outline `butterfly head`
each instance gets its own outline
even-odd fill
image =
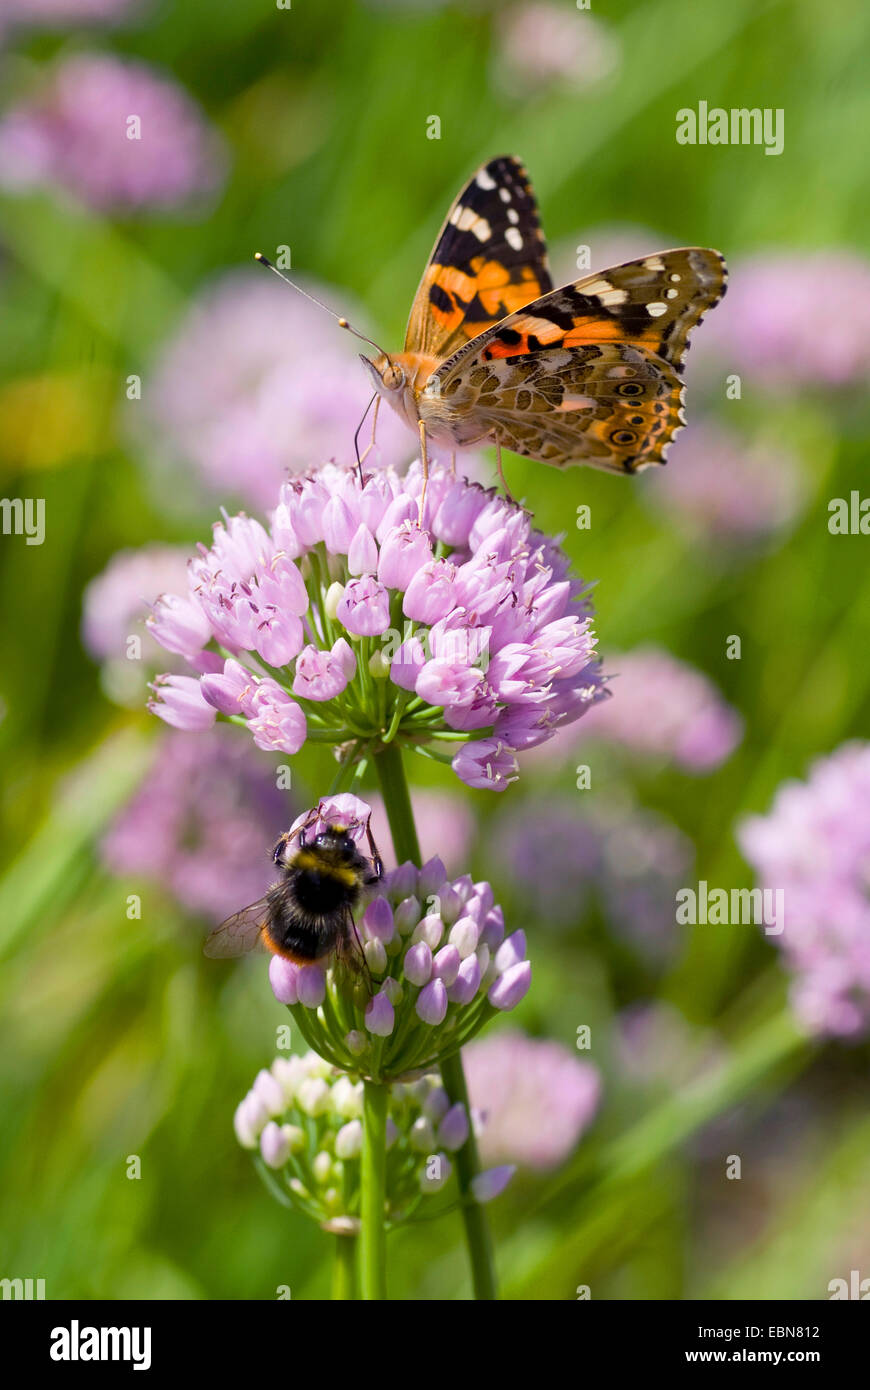
[[[403,363],[382,352],[374,361],[361,354],[361,359],[370,375],[375,389],[379,396],[385,399],[402,420],[416,433],[418,426],[418,411],[415,392],[415,379]]]
[[[387,397],[391,394],[401,392],[406,382],[406,376],[403,367],[385,353],[380,353],[378,357],[373,361],[361,353],[359,357],[371,375],[375,388],[380,394]]]

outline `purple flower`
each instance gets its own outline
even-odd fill
[[[224,276],[201,292],[153,368],[141,407],[147,415],[146,430],[138,428],[136,442],[153,461],[156,446],[158,472],[177,493],[179,474],[193,476],[195,489],[224,501],[231,496],[256,509],[272,508],[285,478],[309,472],[312,460],[338,459],[347,465],[353,462],[353,436],[367,404],[366,384],[351,343],[327,315],[256,266]],[[366,462],[405,464],[411,456],[405,429],[393,412],[380,412],[376,448]],[[374,531],[368,510],[351,538],[350,574],[373,573],[377,566],[377,551],[372,552],[372,540],[358,535],[361,524]],[[347,312],[356,323],[364,322],[345,290],[312,284],[313,292]],[[342,554],[347,554],[346,513],[337,506],[325,521]],[[305,547],[324,537],[304,538]],[[293,521],[301,521],[301,509],[296,506]],[[324,488],[323,507],[331,494]],[[341,499],[353,515],[346,495]]]
[[[657,480],[661,487],[644,486],[643,497],[671,527],[675,520],[696,540],[730,544],[750,542],[785,529],[795,518],[801,505],[803,489],[798,461],[784,448],[744,441],[724,429],[707,424],[692,423],[677,438],[668,457],[668,465]]]
[[[148,708],[172,727],[188,732],[199,732],[210,728],[215,721],[217,711],[204,700],[198,680],[182,675],[163,674],[157,677],[152,686],[154,697],[148,701]]]
[[[422,476],[416,464],[403,479],[386,469],[360,484],[357,471],[331,468],[284,485],[269,530],[242,514],[215,525],[213,544],[191,562],[187,595],[163,597],[150,629],[174,651],[187,650],[203,682],[203,704],[191,712],[188,686],[184,718],[206,720],[205,709],[244,717],[259,747],[294,754],[309,738],[344,745],[350,727],[359,741],[394,740],[447,761],[447,742],[456,774],[471,786],[502,791],[517,775],[516,751],[547,740],[604,696],[583,583],[568,579],[568,560],[549,540],[530,529],[526,512],[435,465],[431,471],[422,526],[417,523]],[[376,571],[351,576],[343,546],[351,548],[362,524],[378,554]],[[433,571],[432,551],[447,548],[441,517],[450,534],[467,535],[465,547],[444,557],[451,571]],[[414,594],[411,610],[435,620],[425,627],[403,610],[402,594]],[[177,696],[153,707],[163,718],[176,717]],[[329,550],[328,531],[341,548]]]
[[[286,794],[278,789],[270,763],[226,729],[216,728],[206,735],[168,733],[159,740],[153,764],[127,805],[117,814],[101,844],[101,856],[107,868],[116,876],[150,879],[162,884],[187,909],[219,922],[235,906],[255,901],[265,892],[273,876],[267,848],[286,825]]]
[[[507,967],[493,983],[488,992],[488,1001],[496,1008],[503,1011],[511,1010],[524,998],[531,984],[531,965],[527,960]]]
[[[349,581],[337,606],[336,616],[343,624],[348,632],[356,636],[370,636],[382,634],[390,626],[389,591],[369,574]]]
[[[463,1054],[472,1108],[482,1119],[479,1141],[482,1160],[486,1163],[518,1162],[540,1170],[557,1166],[571,1154],[598,1107],[601,1085],[597,1068],[560,1044],[546,1040],[530,1038],[515,1030],[503,1030],[472,1043]]]
[[[742,852],[755,869],[762,888],[782,895],[784,930],[766,938],[779,947],[793,978],[792,997],[795,1010],[804,1027],[814,1033],[857,1038],[870,1030],[870,754],[870,742],[850,742],[812,765],[806,782],[790,781],[780,786],[768,815],[746,818],[737,830]]]
[[[598,703],[583,725],[584,740],[599,738],[621,746],[635,754],[669,759],[686,772],[701,773],[713,770],[728,758],[742,737],[742,720],[735,710],[725,702],[711,681],[703,674],[656,645],[645,645],[609,659],[608,665],[614,673],[609,685],[612,698]]]
[[[0,124],[0,185],[11,191],[58,185],[98,211],[130,212],[142,208],[172,208],[217,189],[223,181],[224,158],[220,140],[185,90],[144,64],[97,53],[75,55],[54,65],[35,94],[7,112]]]

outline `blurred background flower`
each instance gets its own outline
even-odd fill
[[[261,511],[275,507],[281,482],[330,460],[345,464],[354,462],[353,439],[371,394],[357,355],[360,344],[340,329],[330,315],[252,263],[251,267],[231,273],[205,288],[193,302],[155,364],[146,397],[147,424],[136,421],[137,433],[151,465],[189,491],[191,468],[203,494],[227,502],[233,498]],[[415,452],[415,440],[391,410],[379,412],[376,449],[366,460],[366,466],[407,464]],[[307,290],[364,326],[364,316],[356,313],[347,291],[304,281]],[[370,442],[371,417],[360,432],[360,451]]]
[[[697,541],[730,545],[750,543],[787,529],[799,513],[804,489],[800,464],[787,448],[743,438],[715,424],[696,419],[676,437],[664,469],[642,480],[644,498],[666,525],[680,525]]]
[[[501,859],[504,873],[529,920],[538,923],[543,930],[577,931],[596,905],[615,938],[634,948],[647,963],[659,963],[673,954],[681,939],[675,920],[675,895],[693,864],[693,842],[663,815],[637,806],[599,801],[588,811],[565,797],[525,801],[498,819],[490,850]]]
[[[512,1162],[543,1171],[557,1166],[568,1158],[593,1120],[601,1097],[601,1081],[597,1068],[557,1042],[529,1037],[516,1029],[504,1029],[474,1041],[463,1053],[470,1100],[476,1116],[480,1154],[484,1164]]]
[[[171,209],[218,190],[224,181],[225,157],[220,139],[189,94],[174,81],[144,63],[122,60],[103,53],[82,53],[62,60],[35,79],[35,89],[5,113],[0,121],[0,187],[19,193],[38,188],[61,188],[95,210],[129,213],[144,209]]]
[[[230,728],[218,727],[201,736],[171,731],[158,739],[152,766],[128,804],[118,813],[101,842],[100,855],[109,872],[124,879],[148,879],[176,898],[189,912],[218,922],[261,897],[276,876],[270,853],[293,817],[286,791],[279,790],[272,761],[252,748]]]
[[[527,96],[546,91],[555,82],[561,82],[575,90],[600,83],[614,74],[621,60],[620,43],[606,23],[576,7],[553,3],[549,0],[522,0],[518,3],[499,6],[499,41],[494,66],[495,80],[508,92]]]
[[[785,926],[781,935],[767,938],[780,949],[794,978],[793,997],[795,1009],[804,1026],[813,1032],[852,1038],[863,1036],[870,1026],[870,743],[853,742],[811,765],[806,782],[790,781],[781,786],[767,815],[749,817],[737,828],[741,851],[756,870],[761,887],[783,894]]]
[[[101,683],[106,694],[117,703],[140,707],[146,698],[148,678],[167,666],[167,654],[149,634],[145,621],[160,594],[183,589],[187,582],[187,567],[191,552],[183,548],[157,544],[134,550],[124,550],[113,556],[104,570],[89,582],[83,593],[81,633],[83,644],[92,658],[101,664]]]
[[[574,737],[578,757],[587,744],[599,739],[618,746],[632,755],[672,762],[686,773],[701,774],[715,769],[730,756],[741,739],[743,726],[741,717],[722,697],[712,681],[700,671],[655,644],[644,644],[627,653],[608,654],[604,663],[610,696],[592,708]],[[564,741],[558,747],[564,754]]]
[[[842,248],[790,253],[780,248],[732,264],[727,296],[698,339],[698,354],[707,369],[715,359],[726,372],[745,373],[750,385],[784,393],[800,386],[814,392],[865,385],[870,369],[870,258]],[[825,312],[835,331],[818,331],[818,287],[823,286]]]

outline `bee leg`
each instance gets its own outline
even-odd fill
[[[279,838],[273,851],[273,863],[278,864],[289,839],[289,832],[284,832]]]
[[[306,820],[303,824],[298,833],[299,843],[299,848],[305,848],[307,841],[306,832],[317,820],[319,813],[319,806],[310,811]],[[283,838],[286,840],[290,836],[286,834]]]
[[[509,489],[503,470],[501,448],[501,444],[496,441],[497,463],[497,471],[507,499],[511,502],[516,502]]]
[[[376,846],[374,840],[369,823],[366,828],[367,837],[369,846],[370,854],[374,872],[372,877],[367,879],[367,885],[374,883],[379,881],[383,875],[383,863]]]
[[[419,523],[422,528],[423,515],[429,476],[429,470],[428,455],[424,420],[418,420],[421,451],[421,462],[423,474],[423,482],[419,505]]]
[[[373,980],[370,969],[352,912],[348,908],[348,916],[357,947],[359,951],[361,964],[367,979],[370,994],[374,995],[375,989]]]

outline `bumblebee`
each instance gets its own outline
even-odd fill
[[[205,955],[216,958],[237,957],[259,946],[298,964],[305,966],[335,953],[364,968],[364,957],[353,914],[365,889],[379,881],[383,866],[367,824],[366,830],[371,858],[367,860],[360,852],[345,823],[330,821],[309,838],[310,827],[320,818],[316,809],[296,837],[287,831],[278,841],[272,859],[283,875],[261,899],[228,918],[211,932],[204,946]],[[359,954],[354,962],[354,943]]]

